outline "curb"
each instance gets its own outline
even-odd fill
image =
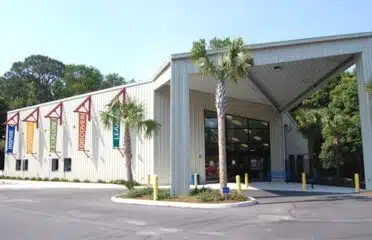
[[[117,197],[121,195],[116,195],[111,197],[111,201],[118,203],[132,204],[139,205],[153,206],[170,207],[186,208],[207,209],[225,209],[241,207],[252,206],[257,204],[257,200],[251,197],[249,197],[250,200],[244,202],[232,203],[225,203],[217,204],[209,203],[211,204],[201,203],[193,203],[179,202],[161,201],[145,200],[129,199]]]

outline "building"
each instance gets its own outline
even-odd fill
[[[14,134],[13,153],[6,156],[5,173],[9,175],[87,179],[93,181],[98,179],[109,180],[125,178],[125,165],[121,148],[113,149],[113,131],[103,129],[98,114],[112,98],[119,94],[126,94],[140,100],[147,108],[147,117],[155,119],[162,125],[160,134],[150,140],[133,135],[133,168],[135,180],[144,183],[148,174],[158,174],[161,183],[171,183],[173,192],[180,194],[188,192],[192,172],[200,174],[202,181],[214,181],[217,163],[216,132],[216,118],[213,95],[216,84],[215,80],[201,77],[196,68],[189,59],[189,53],[172,55],[160,69],[151,81],[108,89],[12,111],[8,113],[7,147],[13,139],[8,137]],[[231,178],[238,173],[249,171],[252,178],[263,181],[269,176],[283,178],[286,174],[286,159],[293,154],[307,154],[307,142],[296,130],[296,126],[286,112],[326,83],[329,79],[355,64],[360,83],[372,82],[372,32],[343,35],[250,45],[256,65],[250,70],[249,77],[236,84],[228,84],[227,147],[228,176]],[[371,109],[367,93],[360,90],[360,103],[363,143],[372,139]],[[50,125],[57,129],[55,150],[50,151]],[[365,161],[365,178],[372,177],[372,164]],[[372,151],[365,147],[364,155],[367,160],[372,155]],[[33,130],[25,121],[37,121],[36,129]],[[59,122],[50,122],[50,117],[57,117]],[[218,55],[221,51],[214,51],[210,55]],[[33,134],[33,141],[25,141]],[[366,183],[367,188],[372,188],[372,184]]]

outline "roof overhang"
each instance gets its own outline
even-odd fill
[[[372,32],[341,35],[268,43],[248,45],[254,56],[255,66],[250,69],[248,77],[241,80],[239,84],[230,84],[228,87],[228,96],[230,97],[268,104],[274,107],[277,112],[284,112],[289,110],[318,89],[324,86],[331,78],[336,76],[353,65],[355,60],[355,56],[363,52],[366,46],[371,46],[372,36]],[[216,85],[215,79],[204,79],[199,75],[197,70],[190,60],[190,53],[172,54],[169,64],[178,63],[185,65],[185,70],[189,76],[189,84],[190,88],[199,91],[213,93]],[[222,53],[226,50],[209,51],[209,55],[217,55]],[[159,70],[162,72],[170,67],[167,63],[164,69]],[[169,84],[169,79],[163,79],[164,83]]]

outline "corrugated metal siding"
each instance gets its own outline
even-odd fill
[[[204,119],[204,111],[207,110],[215,111],[214,95],[212,94],[195,91],[190,91],[190,163],[191,173],[199,173],[203,181],[205,178],[205,174]],[[250,118],[268,121],[270,125],[271,162],[272,171],[278,171],[283,170],[282,139],[281,138],[281,122],[279,116],[270,105],[257,104],[245,101],[230,98],[228,101],[228,112],[231,114]],[[170,144],[169,139],[169,120],[170,90],[170,86],[164,86],[155,93],[155,101],[156,111],[155,118],[162,123],[162,128],[160,133],[155,139],[155,173],[159,175],[159,181],[162,183],[169,183],[169,148]]]
[[[122,155],[119,150],[112,149],[112,130],[103,129],[99,116],[100,111],[104,110],[105,105],[121,90],[115,88],[111,91],[105,91],[98,93],[92,93],[92,112],[91,121],[87,123],[86,142],[86,148],[89,152],[85,153],[77,150],[78,140],[78,114],[72,111],[87,97],[85,96],[64,100],[63,125],[58,127],[57,151],[59,156],[54,153],[49,153],[49,119],[44,117],[57,103],[55,102],[40,105],[40,120],[38,133],[35,133],[35,156],[28,156],[25,154],[24,139],[23,133],[25,130],[24,122],[20,124],[20,131],[16,133],[14,151],[20,158],[29,158],[29,170],[24,172],[20,171],[15,171],[15,158],[9,154],[6,159],[5,173],[10,176],[63,178],[95,181],[101,179],[106,181],[126,178],[125,164],[125,159]],[[145,182],[145,175],[153,173],[153,139],[146,139],[132,132],[133,172],[135,180],[141,182]],[[153,88],[152,83],[128,86],[126,91],[129,97],[134,97],[142,103],[145,107],[147,118],[153,118]],[[63,158],[72,158],[72,172],[63,172]],[[59,166],[59,170],[55,172],[51,172],[51,158],[60,157]],[[34,109],[28,108],[20,111],[20,120],[25,117]],[[121,146],[123,142],[123,125],[121,131]]]

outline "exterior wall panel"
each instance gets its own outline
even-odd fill
[[[47,103],[39,105],[40,109],[40,114],[39,129],[35,131],[34,146],[35,144],[35,155],[25,155],[25,138],[26,126],[21,122],[19,131],[15,135],[15,142],[14,151],[17,155],[17,158],[26,158],[30,161],[28,171],[15,171],[15,158],[11,155],[6,155],[6,161],[4,173],[9,176],[61,178],[95,181],[99,179],[107,181],[118,179],[126,179],[125,159],[119,150],[113,149],[112,142],[112,129],[104,129],[99,117],[100,111],[104,110],[106,104],[119,92],[121,87],[110,90],[91,93],[92,101],[91,110],[91,121],[87,121],[86,138],[86,152],[82,151],[78,151],[78,113],[73,113],[74,110],[89,94],[61,100],[64,104],[63,115],[63,126],[58,125],[57,136],[57,153],[49,153],[49,119],[44,117],[53,108],[60,102]],[[132,164],[134,179],[142,183],[146,180],[145,175],[153,173],[153,139],[143,139],[145,138],[132,132],[132,146],[133,160]],[[126,87],[127,96],[135,98],[144,105],[147,118],[153,118],[153,91],[152,83],[145,83]],[[64,172],[63,158],[72,158],[71,172]],[[52,171],[51,166],[51,158],[59,158],[59,167],[58,171]],[[24,109],[20,109],[20,120],[24,118],[35,108],[29,107]],[[123,147],[124,127],[122,123],[120,143]],[[17,110],[8,113],[8,117],[14,114]]]

